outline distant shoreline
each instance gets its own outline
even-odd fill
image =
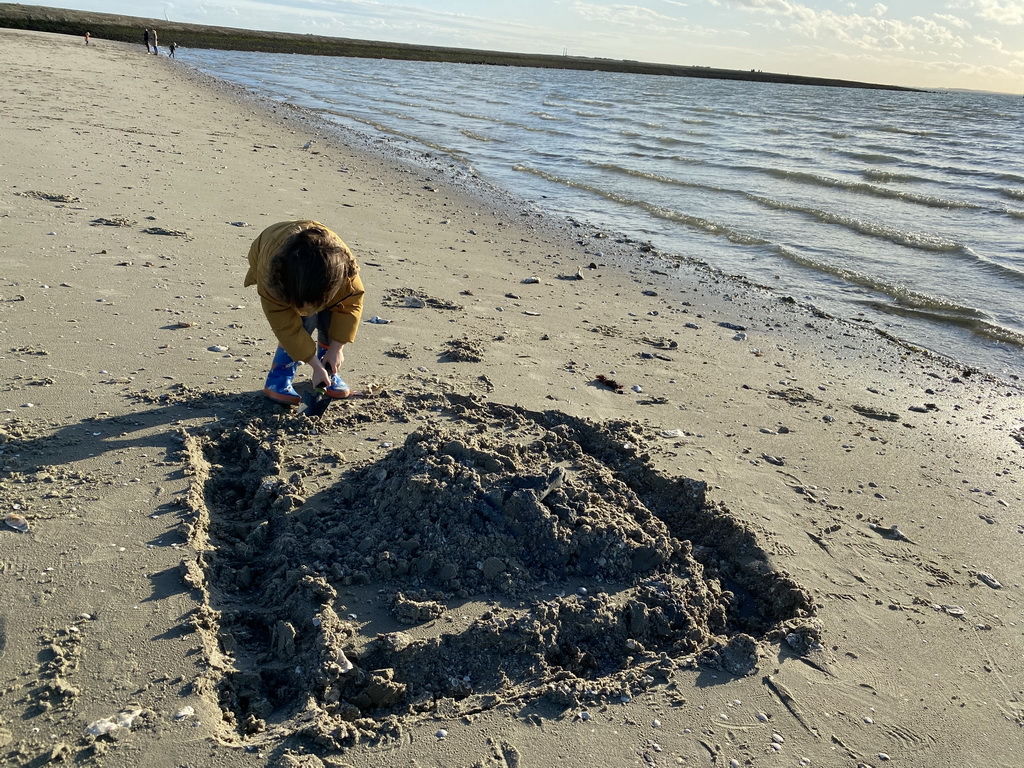
[[[412,60],[609,72],[712,79],[913,92],[923,92],[923,89],[830,78],[823,78],[767,72],[662,64],[629,60],[505,52],[372,41],[324,36],[250,30],[174,22],[156,19],[28,5],[0,3],[0,27],[82,36],[88,31],[94,38],[142,44],[142,29],[156,27],[165,46],[174,40],[180,47],[403,60]]]

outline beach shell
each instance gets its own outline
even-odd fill
[[[139,708],[135,708],[123,710],[116,715],[116,723],[119,727],[126,728],[130,728],[133,726],[134,722],[143,712],[143,710]]]
[[[86,727],[86,732],[97,737],[109,734],[121,728],[127,729],[131,729],[135,721],[143,712],[141,708],[124,709],[113,717],[95,720]]]
[[[977,574],[977,578],[982,582],[993,589],[999,589],[1003,588],[1001,584],[991,573],[979,571]]]
[[[420,297],[412,295],[407,295],[404,300],[405,306],[412,308],[423,308],[426,306],[426,302]]]
[[[391,320],[385,319],[378,316],[372,316],[368,322],[375,324],[388,324],[392,322]]]
[[[16,513],[8,513],[5,517],[4,521],[7,526],[19,532],[28,532],[30,528],[28,521],[24,516]]]
[[[540,283],[539,278],[535,277],[528,277],[524,279],[523,278],[522,283],[525,284],[536,284]]]
[[[96,736],[102,736],[110,733],[119,728],[118,724],[114,722],[111,718],[103,718],[90,723],[86,728],[86,732],[91,735]]]

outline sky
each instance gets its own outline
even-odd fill
[[[1024,0],[892,0],[888,3],[854,0],[478,0],[117,0],[48,2],[36,0],[37,4],[204,24],[419,44],[622,59],[818,76],[927,88],[959,88],[1024,94]]]

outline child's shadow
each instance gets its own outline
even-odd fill
[[[180,429],[193,428],[207,420],[215,421],[244,412],[254,418],[273,419],[294,411],[270,402],[255,392],[235,393],[205,393],[166,395],[155,400],[150,408],[119,415],[89,416],[42,435],[19,436],[17,429],[9,421],[2,445],[5,461],[0,461],[0,478],[14,470],[22,474],[35,472],[44,467],[68,465],[109,452],[135,448],[152,448],[173,453],[181,449]]]

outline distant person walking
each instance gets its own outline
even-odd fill
[[[89,45],[90,43],[90,33],[87,31],[84,36],[85,44],[85,45]]]
[[[169,47],[169,55],[171,58],[175,58],[175,52],[178,46],[177,42],[172,42]]]
[[[151,53],[150,52],[150,31],[147,27],[144,31],[144,43],[147,49],[147,54]]]
[[[159,55],[158,47],[158,43],[157,32],[155,28],[150,31],[151,42],[152,48],[152,53],[155,55]]]

